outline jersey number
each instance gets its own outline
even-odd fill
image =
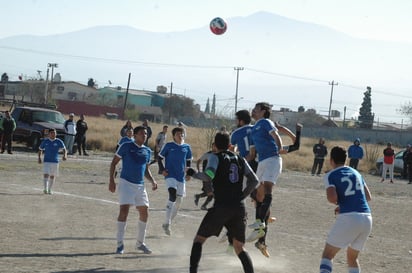
[[[359,180],[357,178],[355,184],[349,177],[345,176],[346,177],[342,177],[341,181],[342,183],[346,182],[347,184],[347,186],[345,192],[345,196],[348,196],[355,195],[356,191],[357,190],[361,190],[359,191],[363,192],[363,188]]]
[[[232,163],[231,165],[230,163],[229,174],[229,181],[232,183],[237,183],[239,180],[238,166],[237,165]]]

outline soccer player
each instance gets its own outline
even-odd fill
[[[211,236],[218,236],[224,226],[225,226],[233,240],[233,245],[235,252],[242,264],[244,272],[250,273],[254,272],[252,261],[244,247],[245,240],[246,218],[246,212],[244,200],[252,191],[256,187],[258,180],[255,174],[247,163],[243,158],[228,150],[230,144],[229,139],[229,134],[218,132],[215,137],[215,144],[217,152],[210,155],[205,171],[197,174],[194,169],[189,168],[187,174],[203,181],[209,182],[209,188],[213,187],[215,201],[212,209],[208,210],[201,223],[193,242],[190,259],[190,273],[195,273],[197,272],[202,252],[203,243]],[[243,190],[243,176],[247,177],[246,187]]]
[[[55,178],[58,174],[59,168],[59,152],[62,148],[63,152],[62,160],[66,161],[67,157],[67,151],[65,146],[62,140],[56,138],[56,130],[52,128],[49,131],[48,138],[43,139],[39,147],[38,156],[38,163],[41,165],[42,161],[41,157],[44,152],[43,174],[44,194],[52,194],[51,190],[54,182],[55,182]]]
[[[330,164],[333,169],[325,175],[324,180],[326,191],[327,201],[338,206],[334,211],[337,215],[335,223],[332,227],[327,238],[320,264],[320,273],[328,273],[332,272],[332,260],[341,248],[347,248],[348,273],[357,273],[361,272],[358,258],[359,253],[363,248],[372,229],[372,217],[370,208],[368,203],[371,199],[371,194],[363,178],[359,172],[353,168],[344,165],[347,157],[346,150],[337,146],[331,150],[330,159]]]
[[[145,243],[146,231],[148,216],[149,201],[144,182],[144,176],[152,183],[152,190],[157,190],[157,184],[150,171],[148,166],[151,156],[151,149],[143,145],[147,136],[147,132],[145,126],[139,126],[133,129],[134,137],[134,141],[123,143],[118,149],[112,160],[110,168],[110,172],[109,191],[113,193],[116,191],[115,174],[116,165],[122,160],[122,166],[118,190],[119,194],[119,200],[120,208],[117,220],[117,245],[116,254],[124,254],[124,236],[126,229],[126,223],[130,206],[135,206],[139,213],[137,236],[136,249],[146,254],[153,253]]]
[[[186,195],[185,186],[185,173],[186,167],[190,167],[192,158],[192,152],[189,144],[184,143],[185,135],[184,129],[180,127],[177,127],[172,130],[173,141],[165,144],[159,154],[159,159],[165,180],[169,195],[166,207],[166,212],[165,221],[162,227],[167,235],[171,235],[171,223],[176,215],[182,201],[182,198]]]

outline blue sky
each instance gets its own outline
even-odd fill
[[[228,18],[239,16],[247,16],[259,11],[265,11],[301,21],[313,23],[329,27],[357,38],[402,42],[412,45],[412,0],[219,0],[84,0],[21,0],[9,1],[3,0],[0,21],[0,38],[18,35],[47,35],[65,33],[101,25],[125,25],[148,31],[163,32],[180,31],[202,27],[209,24],[210,20],[217,16]],[[410,121],[395,111],[403,101],[412,100],[411,92],[407,90],[411,84],[392,79],[387,79],[392,81],[392,87],[399,84],[398,89],[391,88],[390,91],[404,96],[384,96],[384,93],[389,91],[386,87],[381,88],[381,93],[372,98],[376,110],[380,106],[380,112],[385,121],[408,122]],[[2,64],[0,59],[0,68],[10,70],[24,64]],[[238,103],[251,104],[246,98]],[[59,70],[64,74],[64,63]],[[351,109],[357,109],[360,105],[353,105]],[[146,86],[140,86],[136,88],[153,88]],[[360,104],[359,98],[355,103]],[[403,67],[410,66],[403,63]]]

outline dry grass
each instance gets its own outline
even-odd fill
[[[126,122],[122,120],[111,120],[104,118],[90,117],[86,117],[89,128],[87,135],[87,140],[89,149],[108,152],[114,151],[120,136],[120,129]],[[302,138],[300,150],[283,156],[283,168],[286,170],[310,172],[313,161],[313,155],[312,148],[314,144],[318,142],[318,139],[312,138]],[[198,128],[188,127],[186,142],[191,145],[194,159],[199,158],[202,154],[210,149],[211,145],[216,129],[212,128]],[[365,152],[365,157],[360,162],[359,169],[363,172],[369,172],[375,170],[375,162],[377,158],[382,156],[384,146],[376,144],[362,144]],[[164,124],[156,123],[150,123],[153,133],[152,137],[149,141],[149,145],[153,150],[155,137],[161,131]],[[330,141],[326,140],[326,145],[329,151],[335,146],[349,147],[352,143],[348,141]],[[175,125],[169,125],[168,141],[172,141],[171,132]],[[323,171],[329,170],[330,166],[328,160],[325,160]],[[289,138],[283,137],[284,145],[292,144]],[[133,126],[141,125],[142,122],[132,122]],[[394,147],[395,151],[400,149]]]

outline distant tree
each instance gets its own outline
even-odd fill
[[[397,109],[397,113],[398,112],[403,115],[407,117],[412,121],[412,105],[411,101],[410,101],[406,103],[402,105],[401,104],[401,108]]]
[[[299,106],[298,109],[298,113],[302,113],[306,111],[305,110],[304,106]]]
[[[179,118],[184,117],[186,116],[195,118],[199,117],[199,111],[195,104],[193,99],[187,97],[176,95],[172,95],[172,96],[165,99],[165,102],[163,106],[162,105],[162,110],[166,117],[168,114],[173,118]]]
[[[205,110],[204,112],[208,114],[210,113],[210,102],[208,97],[206,105]]]
[[[95,80],[93,78],[89,78],[87,84],[87,86],[94,88],[96,84]]]
[[[364,92],[364,96],[362,104],[360,109],[359,110],[359,115],[358,119],[360,128],[367,128],[371,129],[373,127],[373,123],[374,117],[372,113],[371,91],[371,87],[367,86],[367,90]]]
[[[1,82],[3,83],[7,83],[9,79],[8,75],[6,74],[8,73],[3,73],[1,77]]]
[[[211,114],[214,114],[212,115],[216,114],[216,96],[214,93],[213,98],[211,112]]]

